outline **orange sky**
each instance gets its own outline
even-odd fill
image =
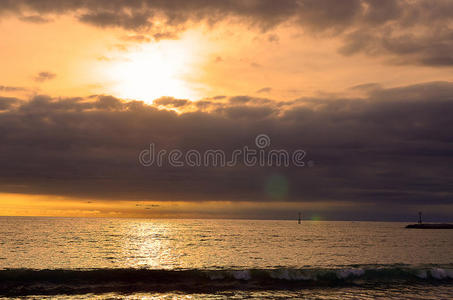
[[[401,7],[388,6],[374,7],[373,3],[365,0],[347,4],[331,3],[328,9],[307,5],[303,1],[275,3],[268,7],[265,1],[233,1],[225,6],[219,2],[206,3],[206,10],[200,9],[198,1],[189,1],[182,12],[161,2],[150,3],[143,22],[138,24],[142,8],[131,6],[99,8],[95,2],[73,8],[71,2],[63,1],[55,8],[24,0],[9,6],[0,4],[0,97],[13,97],[26,101],[37,95],[46,95],[53,99],[108,95],[125,100],[140,100],[149,105],[162,96],[195,101],[224,95],[222,104],[229,103],[228,97],[246,95],[250,97],[272,99],[269,111],[279,110],[278,101],[287,101],[287,105],[298,99],[374,99],[369,92],[376,88],[386,89],[437,81],[449,82],[453,80],[449,58],[450,43],[448,29],[452,22],[447,15],[421,12],[416,2],[401,2]],[[355,205],[344,200],[332,204],[329,198],[316,203],[267,202],[263,203],[239,202],[234,205],[228,202],[171,202],[154,199],[144,202],[117,201],[113,202],[40,194],[21,193],[20,189],[16,194],[0,190],[0,215],[123,216],[197,217],[206,215],[228,217],[281,208],[292,211],[302,209],[330,211]],[[431,11],[439,12],[448,11],[441,4]],[[303,5],[297,12],[292,4]],[[169,108],[181,113],[184,108]],[[185,111],[199,111],[191,107]],[[142,205],[156,205],[149,209]],[[417,23],[411,19],[418,15]]]
[[[337,52],[342,43],[338,37],[315,36],[300,29],[282,25],[264,33],[255,28],[229,22],[222,22],[213,28],[199,24],[181,33],[174,39],[156,41],[146,35],[121,29],[102,29],[77,22],[72,17],[62,16],[49,23],[37,24],[24,22],[12,17],[4,19],[0,24],[2,34],[0,48],[0,63],[5,71],[0,74],[0,83],[5,86],[25,87],[29,94],[48,94],[54,96],[85,96],[93,94],[109,94],[124,98],[150,101],[161,96],[170,96],[193,100],[220,95],[232,96],[245,94],[278,99],[291,99],[328,93],[351,94],[350,88],[359,84],[376,83],[389,87],[439,80],[451,80],[453,76],[449,69],[424,66],[391,65],[386,57],[359,55],[345,56]],[[50,72],[56,74],[53,80],[35,81],[38,72]],[[137,36],[146,38],[139,41],[134,40]]]

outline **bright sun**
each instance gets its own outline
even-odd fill
[[[193,49],[189,43],[181,43],[181,41],[162,41],[157,43],[143,45],[140,50],[126,54],[123,60],[114,62],[108,70],[107,76],[113,81],[113,92],[118,96],[122,98],[143,100],[147,102],[151,102],[155,99],[164,96],[171,96],[177,98],[187,98],[192,99],[198,95],[190,88],[187,80],[195,68],[193,68]]]

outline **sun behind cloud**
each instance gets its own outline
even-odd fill
[[[139,99],[150,103],[154,99],[164,96],[170,96],[178,98],[196,99],[199,95],[188,81],[188,77],[196,72],[195,66],[195,44],[184,39],[180,40],[171,40],[144,44],[134,50],[126,52],[121,59],[115,60],[108,62],[109,66],[105,70],[104,76],[111,82],[111,93],[120,97],[128,99]]]

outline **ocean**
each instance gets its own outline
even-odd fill
[[[22,217],[0,217],[0,299],[14,298],[27,299],[226,299],[417,299],[453,299],[453,230],[428,230],[404,229],[405,223],[375,222],[353,222],[303,221],[301,225],[294,221],[250,220],[189,220]]]

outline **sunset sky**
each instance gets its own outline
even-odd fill
[[[0,215],[151,217],[178,218],[296,218],[299,210],[309,219],[402,220],[416,219],[418,210],[435,220],[453,220],[453,14],[453,1],[447,0],[317,0],[236,0],[214,1],[192,0],[92,0],[7,0],[0,2],[0,180]],[[253,146],[257,134],[267,134],[274,149],[304,149],[310,167],[247,167],[241,164],[233,167],[143,167],[138,162],[138,154],[152,143],[161,149],[199,150],[220,149],[228,153],[244,146]]]

